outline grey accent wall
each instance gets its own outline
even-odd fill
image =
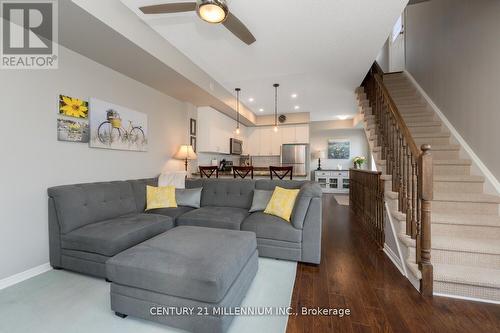
[[[500,2],[496,0],[435,0],[408,7],[407,12],[407,70],[409,71],[496,178],[500,179],[500,156],[497,145],[500,140],[500,132],[498,128],[500,121],[500,95],[498,91],[500,84],[500,41],[499,37],[500,27]]]
[[[179,101],[73,52],[61,47],[59,70],[0,70],[0,136],[1,148],[0,173],[1,177],[0,194],[0,279],[7,277],[48,262],[47,187],[64,184],[149,177],[159,174],[162,169],[183,170],[183,162],[170,159],[179,145],[187,141],[188,112],[193,110],[193,106]],[[89,148],[87,144],[57,142],[57,100],[60,93],[83,98],[94,97],[146,113],[149,117],[149,151],[145,153],[96,149]]]

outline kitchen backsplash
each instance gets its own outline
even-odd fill
[[[280,164],[280,156],[254,156],[250,159],[252,160],[252,165],[255,167],[260,167],[279,166]]]

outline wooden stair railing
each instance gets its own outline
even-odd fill
[[[386,174],[392,175],[392,191],[398,193],[398,210],[406,215],[406,234],[416,241],[416,262],[421,272],[421,294],[432,296],[433,286],[433,268],[431,262],[431,202],[433,198],[433,164],[430,145],[417,146],[396,105],[383,82],[383,72],[375,61],[362,84],[371,108],[371,112],[375,117],[376,123],[377,145],[381,147],[381,159],[386,161]]]
[[[381,171],[375,172],[357,169],[350,169],[349,193],[350,205],[356,215],[360,217],[366,230],[381,249],[384,247],[385,238],[384,227],[384,185],[381,176]]]

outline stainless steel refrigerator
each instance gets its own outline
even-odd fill
[[[282,166],[293,166],[293,175],[298,176],[307,177],[309,170],[309,144],[283,144],[281,148],[281,162]]]

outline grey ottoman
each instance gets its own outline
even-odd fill
[[[120,317],[132,316],[154,321],[193,332],[226,332],[234,316],[228,315],[229,310],[240,305],[258,269],[258,257],[255,233],[250,232],[199,227],[179,226],[127,250],[108,260],[106,264],[107,276],[111,281],[111,309]]]

